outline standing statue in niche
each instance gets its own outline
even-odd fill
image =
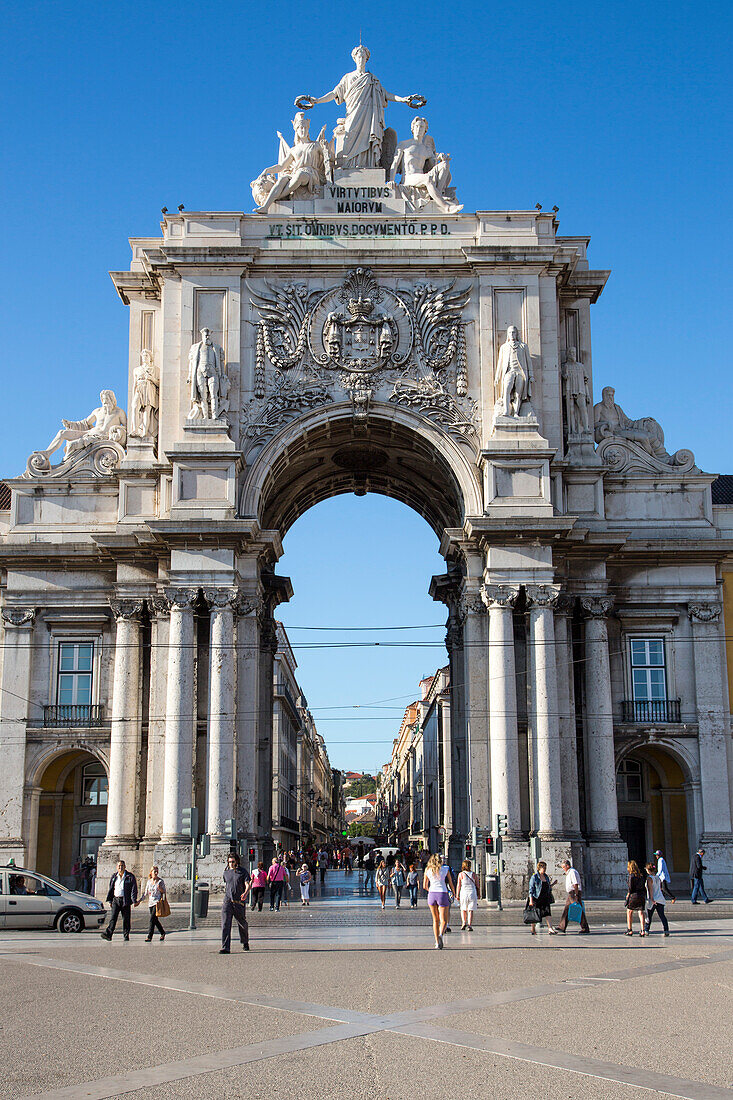
[[[500,347],[494,383],[498,393],[498,411],[505,416],[519,417],[522,403],[530,400],[533,377],[531,356],[527,345],[519,339],[519,329],[514,325],[510,325],[507,330],[507,338],[504,344]]]
[[[33,454],[45,456],[46,461],[58,449],[62,442],[66,443],[64,455],[65,460],[92,444],[101,441],[111,441],[124,447],[127,435],[127,422],[125,412],[117,404],[114,392],[110,390],[103,390],[100,394],[101,406],[93,410],[88,417],[78,422],[62,419],[63,429],[59,430],[47,449]]]
[[[434,140],[428,134],[428,124],[426,119],[418,116],[411,122],[412,139],[399,143],[391,168],[391,176],[394,180],[398,173],[402,174],[401,190],[408,190],[408,197],[415,195],[433,200],[442,212],[455,214],[464,208],[460,205],[447,199],[447,192],[451,179],[448,154],[437,154]]]
[[[340,163],[345,168],[365,167],[370,168],[380,167],[382,156],[382,146],[385,130],[384,113],[387,102],[405,103],[413,109],[419,109],[427,103],[424,97],[416,95],[401,97],[387,92],[375,76],[365,70],[371,52],[361,44],[353,50],[351,55],[357,68],[343,77],[334,90],[318,98],[307,95],[298,96],[294,104],[301,110],[308,110],[317,105],[332,101],[345,106],[346,114]]]
[[[590,432],[589,417],[590,396],[589,391],[589,380],[583,363],[576,360],[576,350],[573,346],[567,348],[567,356],[564,367],[563,376],[565,380],[568,423],[568,429],[572,435]]]
[[[307,194],[314,194],[320,190],[327,179],[332,178],[331,152],[324,138],[326,126],[322,129],[317,141],[311,141],[309,133],[309,121],[302,112],[298,112],[293,121],[294,143],[291,148],[279,132],[280,150],[278,163],[264,170],[251,185],[254,199],[258,203],[257,211],[265,214],[273,203],[290,196],[302,189]]]
[[[215,420],[220,418],[222,396],[224,391],[229,389],[225,371],[223,349],[211,340],[211,332],[207,327],[200,331],[201,341],[193,344],[189,353],[189,368],[187,381],[191,388],[191,408],[188,416],[188,420],[207,419]]]
[[[143,349],[140,354],[140,365],[133,370],[133,389],[130,436],[139,438],[146,441],[155,441],[158,431],[159,393],[159,376],[153,361],[153,353],[147,349]]]

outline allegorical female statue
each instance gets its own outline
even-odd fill
[[[306,95],[296,97],[295,104],[300,110],[307,110],[317,105],[333,101],[346,107],[342,153],[340,163],[343,168],[380,167],[385,126],[384,119],[385,106],[388,101],[405,103],[415,110],[427,103],[423,96],[413,95],[401,97],[387,92],[375,76],[365,70],[371,52],[361,44],[352,51],[352,57],[356,65],[356,70],[344,76],[334,90],[318,98]]]

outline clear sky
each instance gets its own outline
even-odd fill
[[[590,264],[613,273],[593,316],[594,385],[615,384],[618,401],[632,418],[652,414],[664,426],[669,450],[690,446],[706,471],[733,472],[729,429],[732,391],[730,362],[731,8],[730,3],[454,4],[278,3],[47,3],[6,1],[2,7],[5,46],[1,65],[4,237],[2,288],[4,356],[0,476],[19,474],[30,451],[49,442],[63,417],[78,419],[92,410],[101,386],[125,393],[127,315],[106,272],[129,267],[128,237],[157,234],[160,208],[250,210],[250,181],[277,156],[276,129],[288,133],[296,94],[322,95],[348,70],[360,30],[372,54],[369,66],[395,94],[422,93],[429,100],[424,112],[439,148],[450,153],[458,195],[468,210],[559,206],[561,233],[591,236]],[[282,567],[296,582],[297,598],[282,616],[291,625],[419,625],[444,621],[443,609],[424,595],[430,574],[440,567],[435,538],[422,520],[390,501],[341,498],[307,513],[288,534]],[[317,707],[415,694],[415,678],[446,659],[437,650],[389,649],[380,666],[355,649],[351,660],[330,650],[297,651],[303,687],[319,718]],[[337,741],[387,739],[386,722],[322,722],[336,764],[373,767],[383,758],[382,746],[363,744],[349,755]],[[412,112],[391,104],[387,120],[405,137]],[[333,123],[338,109],[332,104],[314,109],[314,121]],[[339,517],[349,520],[349,545],[338,541]]]

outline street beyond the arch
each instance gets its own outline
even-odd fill
[[[219,956],[218,904],[192,933],[185,904],[174,904],[165,941],[145,942],[147,920],[134,911],[131,939],[103,943],[95,932],[70,937],[40,932],[0,932],[0,980],[4,1004],[13,1008],[3,1016],[3,1097],[103,1098],[153,1090],[156,1098],[267,1098],[291,1095],[325,1098],[342,1095],[344,1081],[353,1100],[438,1100],[459,1093],[492,1098],[539,1095],[545,1100],[570,1096],[614,1100],[645,1095],[703,1100],[733,1096],[733,1080],[725,1026],[733,985],[733,906],[721,902],[695,911],[682,899],[672,906],[671,937],[625,938],[622,906],[617,902],[587,903],[592,935],[580,938],[572,925],[565,937],[531,936],[518,907],[477,912],[473,935],[460,931],[456,911],[445,951],[435,952],[424,894],[415,911],[389,903],[385,911],[357,872],[328,871],[325,892],[317,885],[307,910],[294,898],[278,912],[248,913],[252,949]]]

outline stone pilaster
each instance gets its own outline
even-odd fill
[[[698,841],[706,850],[705,861],[709,868],[705,876],[706,883],[714,889],[719,875],[720,887],[729,885],[731,854],[733,850],[733,835],[731,831],[731,801],[728,762],[728,707],[725,695],[724,648],[721,626],[722,608],[718,602],[695,602],[688,605],[693,637],[693,655],[702,801],[702,822],[698,819],[697,824],[704,831]]]
[[[162,843],[183,842],[181,815],[183,808],[192,805],[193,775],[193,757],[195,729],[194,670],[194,619],[193,606],[197,597],[197,588],[170,588],[166,594],[170,602],[170,617],[167,674],[163,820]]]
[[[206,588],[203,595],[210,608],[211,629],[210,636],[210,690],[208,740],[208,781],[206,830],[214,841],[225,841],[224,822],[233,815],[234,805],[235,658],[234,639],[234,608],[238,598],[238,590],[231,588]]]
[[[463,606],[465,615],[464,630],[465,700],[468,734],[469,784],[469,829],[476,825],[485,828],[490,826],[489,755],[489,709],[487,659],[488,625],[487,609],[483,601],[479,587],[470,583],[464,594]]]
[[[589,798],[588,829],[590,878],[594,889],[602,893],[612,892],[623,886],[627,846],[621,841],[618,826],[614,737],[607,618],[613,607],[613,598],[607,595],[581,596],[580,604],[586,620],[584,641],[585,681],[586,780]]]
[[[109,790],[107,814],[107,831],[104,844],[108,847],[128,846],[136,843],[136,812],[139,788],[141,739],[140,692],[140,618],[143,607],[143,599],[122,598],[109,601],[116,623],[109,767]]]
[[[37,722],[41,723],[40,710],[33,710],[29,716],[33,631],[36,611],[32,608],[4,607],[0,613],[4,624],[2,670],[0,674],[0,698],[3,707],[2,738],[3,765],[0,774],[0,861],[5,863],[12,857],[20,866],[27,860],[23,832],[23,795],[25,782],[26,727],[34,714],[40,714]]]
[[[257,748],[259,701],[259,639],[258,616],[261,601],[258,593],[242,593],[235,607],[236,619],[235,631],[237,648],[236,661],[236,783],[235,814],[240,834],[250,843],[255,843],[257,804]],[[257,859],[262,858],[262,853],[258,850]]]
[[[165,725],[169,630],[170,618],[170,602],[165,596],[157,595],[148,601],[151,623],[150,686],[149,692],[145,816],[145,841],[153,844],[159,840],[163,830],[163,810],[165,755]]]

